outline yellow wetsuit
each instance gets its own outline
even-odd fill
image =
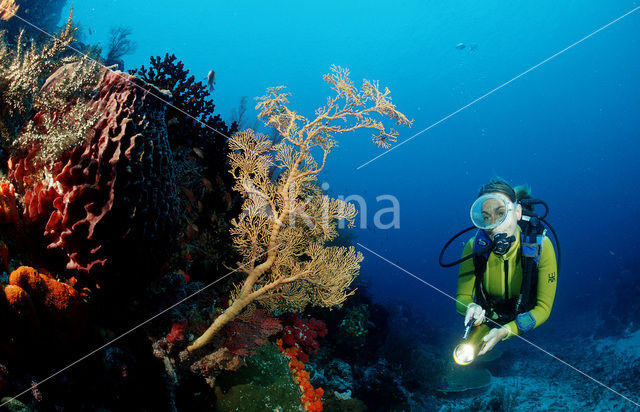
[[[520,242],[520,229],[518,228],[515,241],[506,254],[502,256],[490,253],[483,281],[484,287],[488,294],[495,298],[507,299],[519,296],[522,282],[522,264]],[[535,328],[547,321],[551,311],[555,295],[558,277],[555,250],[549,238],[545,237],[543,243],[538,266],[537,300],[535,305],[530,311],[535,320]],[[474,301],[475,276],[473,259],[468,259],[460,265],[457,293],[457,312],[464,316],[468,305]],[[520,333],[514,320],[504,325],[510,332],[505,339]],[[464,248],[463,256],[467,256],[472,253],[475,238],[471,238]],[[505,269],[508,269],[507,282],[507,292],[505,296]],[[488,308],[484,308],[489,314]]]

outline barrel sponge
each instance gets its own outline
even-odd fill
[[[86,104],[95,122],[86,134],[83,142],[62,153],[57,161],[42,173],[43,168],[34,161],[41,146],[34,145],[20,158],[12,158],[10,162],[10,176],[24,193],[24,221],[41,229],[50,242],[48,247],[63,252],[67,259],[67,267],[89,275],[111,272],[105,268],[109,263],[149,261],[159,262],[166,256],[178,226],[179,206],[171,153],[164,121],[165,104],[162,92],[134,76],[118,72],[104,71],[95,94]],[[57,82],[55,77],[69,76],[69,70],[63,66],[44,85],[54,87]]]

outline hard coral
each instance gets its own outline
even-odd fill
[[[150,58],[150,66],[147,70],[144,66],[129,72],[161,89],[168,91],[172,94],[168,98],[172,105],[167,108],[165,117],[168,127],[169,142],[174,150],[179,146],[190,148],[198,145],[204,150],[204,155],[211,160],[215,157],[214,164],[219,163],[226,164],[226,140],[229,135],[235,132],[235,125],[229,129],[219,115],[214,115],[215,106],[212,100],[208,99],[209,93],[205,85],[200,82],[196,82],[193,75],[189,76],[189,71],[184,68],[184,64],[173,55],[167,53],[162,60],[160,56]]]
[[[10,177],[17,181],[24,194],[25,215],[31,223],[44,224],[44,233],[51,241],[49,248],[62,251],[68,258],[67,268],[90,274],[100,274],[107,264],[120,259],[133,269],[135,262],[161,261],[175,233],[178,208],[174,177],[164,118],[164,104],[157,97],[161,92],[133,76],[117,72],[105,71],[94,98],[88,103],[91,113],[99,114],[99,118],[82,143],[65,152],[48,172],[32,161],[40,149],[35,144],[27,154],[10,162]],[[65,76],[68,71],[62,67],[54,76]]]

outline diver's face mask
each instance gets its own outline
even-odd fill
[[[493,193],[489,193],[479,197],[471,207],[470,214],[473,224],[480,229],[488,231],[501,225],[510,218],[516,208],[515,204],[506,200],[500,195]]]
[[[474,225],[480,229],[487,231],[492,240],[492,251],[497,254],[502,255],[506,253],[515,239],[514,235],[509,236],[508,231],[511,223],[517,224],[517,218],[513,215],[516,213],[517,205],[509,201],[499,194],[493,193],[489,193],[479,197],[473,204],[470,211],[471,219]],[[503,228],[507,230],[500,230]]]

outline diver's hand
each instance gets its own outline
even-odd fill
[[[473,317],[475,320],[473,324],[475,326],[481,325],[484,320],[485,315],[486,311],[479,305],[475,303],[470,303],[465,315],[465,319],[464,323],[465,327]]]
[[[478,352],[478,356],[484,355],[493,348],[496,344],[507,336],[509,332],[506,328],[501,327],[499,328],[494,328],[490,330],[490,332],[482,339],[485,343],[484,347]]]

